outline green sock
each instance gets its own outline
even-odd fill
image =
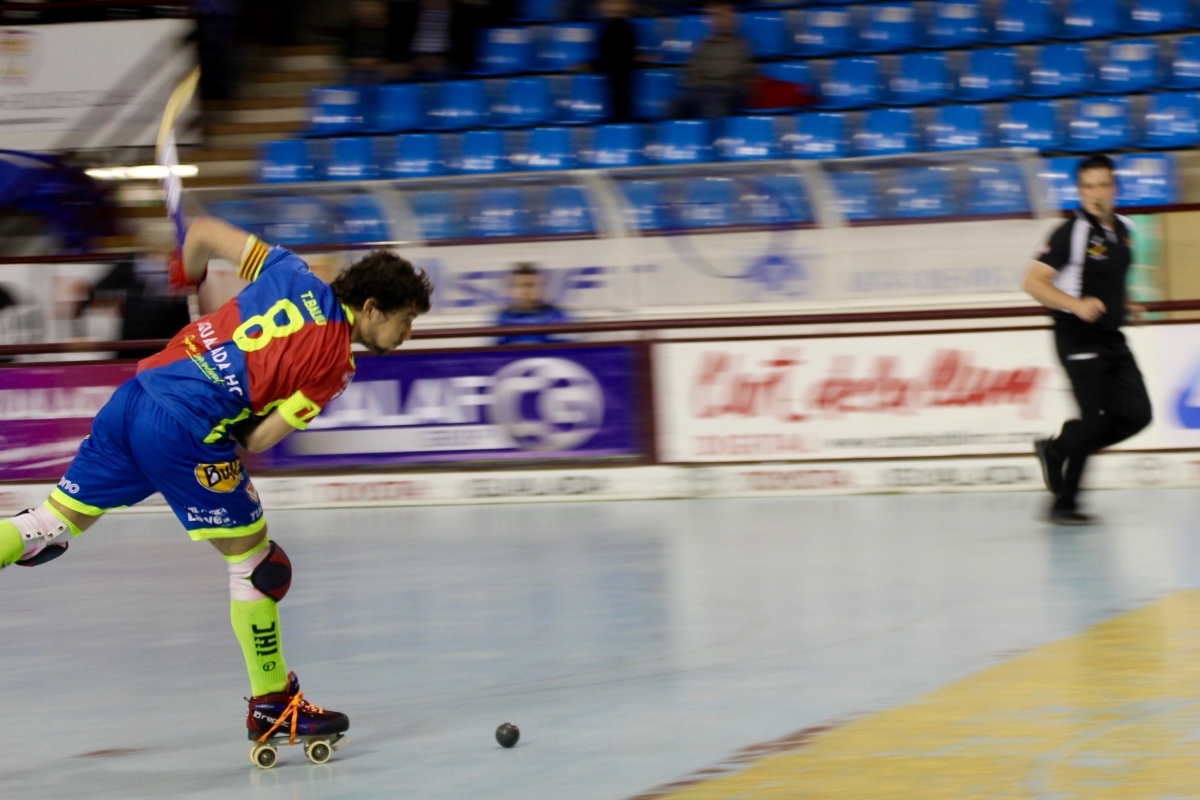
[[[24,553],[24,541],[15,524],[10,520],[0,520],[0,568],[16,562]]]
[[[243,651],[250,679],[252,695],[257,696],[284,691],[287,681],[287,669],[282,651],[278,610],[276,601],[266,598],[261,600],[251,601],[231,600],[231,618],[232,626]]]

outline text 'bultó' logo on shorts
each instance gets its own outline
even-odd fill
[[[199,483],[205,488],[211,491],[223,493],[231,492],[238,486],[241,476],[241,465],[240,460],[236,459],[230,462],[199,464],[195,469],[195,475]]]

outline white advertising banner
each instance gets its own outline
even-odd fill
[[[434,314],[487,320],[507,304],[508,276],[515,262],[534,261],[546,271],[548,301],[577,313],[611,310],[754,306],[799,309],[837,302],[877,303],[893,299],[941,301],[984,298],[993,303],[1024,302],[1019,286],[1027,266],[1054,221],[1021,219],[899,225],[838,229],[792,229],[723,233],[680,233],[668,236],[420,247],[404,247],[401,254],[430,273],[438,289],[434,299]]]
[[[34,151],[153,145],[166,100],[177,83],[196,65],[193,49],[186,41],[193,24],[188,20],[157,19],[0,28],[0,148]],[[196,141],[186,115],[176,129],[179,141]]]
[[[654,351],[660,457],[666,462],[755,462],[1014,454],[1028,454],[1033,439],[1052,434],[1078,411],[1046,329],[887,336],[662,344]],[[1130,344],[1143,369],[1156,409],[1156,421],[1146,430],[1120,445],[1121,450],[1200,447],[1200,391],[1195,390],[1200,368],[1200,325],[1148,327],[1129,331]]]

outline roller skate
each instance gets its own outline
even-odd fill
[[[345,714],[325,710],[306,701],[299,689],[298,680],[294,672],[289,672],[286,689],[281,692],[250,698],[247,719],[248,737],[253,743],[250,756],[254,764],[261,769],[269,769],[276,765],[278,756],[275,740],[287,735],[287,745],[295,745],[298,739],[303,744],[306,756],[314,764],[323,764],[329,761],[333,751],[339,748],[350,722]]]
[[[68,542],[52,542],[43,545],[32,553],[16,561],[17,565],[29,567],[41,565],[64,554],[68,548]],[[16,515],[18,517],[32,512],[36,509],[29,508]]]

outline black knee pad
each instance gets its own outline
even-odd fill
[[[290,588],[292,573],[291,563],[287,555],[277,543],[271,541],[266,556],[251,573],[250,580],[255,589],[278,602],[282,600]]]

